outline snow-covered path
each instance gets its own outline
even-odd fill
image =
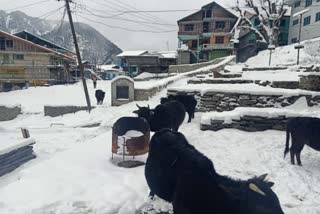
[[[136,209],[147,201],[148,189],[144,176],[144,167],[129,169],[120,168],[114,165],[111,160],[111,125],[120,117],[133,115],[132,111],[136,109],[136,102],[118,107],[104,106],[94,109],[90,115],[84,111],[55,118],[45,117],[40,114],[22,116],[12,121],[0,122],[0,134],[12,134],[21,126],[31,127],[30,132],[37,142],[35,149],[39,157],[27,163],[10,174],[0,178],[0,214],[40,214],[59,213],[68,214],[72,213],[121,214],[134,214]],[[302,154],[303,167],[292,166],[288,159],[283,159],[285,132],[271,131],[251,133],[230,129],[222,130],[217,132],[207,131],[203,132],[199,130],[201,113],[196,113],[196,118],[190,124],[184,123],[180,130],[194,146],[211,159],[219,173],[238,178],[244,179],[257,175],[268,173],[271,181],[275,182],[274,190],[278,195],[285,213],[290,214],[299,214],[303,213],[314,214],[320,214],[320,153],[305,147]],[[139,106],[148,104],[152,107],[159,103],[159,97],[165,95],[165,90],[147,102],[138,102]],[[99,128],[78,128],[79,125],[99,121],[105,121]],[[185,84],[187,80],[183,79],[174,84],[177,86]],[[65,126],[50,126],[53,123],[61,123]],[[145,161],[146,155],[137,158]]]

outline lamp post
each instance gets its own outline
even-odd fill
[[[299,27],[298,44],[294,46],[295,50],[296,48],[298,52],[297,53],[297,65],[299,65],[300,49],[303,49],[304,47],[305,46],[300,44],[301,40],[301,36],[302,24],[302,18],[303,14],[309,11],[309,9],[305,9],[305,10],[299,12],[293,15],[293,17],[299,16]]]
[[[273,21],[272,24],[272,32],[270,36],[269,41],[268,50],[270,51],[269,60],[269,66],[271,66],[271,62],[272,50],[275,50],[275,45],[273,44],[274,36],[274,30],[275,28],[274,23],[276,22],[274,22],[277,18],[278,20],[279,15],[277,14],[271,14],[269,18],[269,19]]]

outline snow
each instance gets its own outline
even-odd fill
[[[119,79],[126,79],[130,81],[131,82],[133,82],[133,79],[127,76],[118,76],[114,78],[113,78],[111,82],[111,83],[117,81]]]
[[[243,107],[239,107],[232,111],[226,112],[215,112],[203,113],[201,119],[201,123],[209,125],[211,120],[222,120],[226,123],[230,123],[234,120],[239,120],[242,116],[246,115],[251,116],[257,116],[271,118],[279,116],[293,117],[304,116],[314,117],[318,115],[320,118],[319,109],[317,108],[309,108],[305,97],[298,99],[294,105],[279,109],[280,108],[263,108]]]
[[[164,58],[177,58],[178,56],[178,55],[177,51],[161,51],[157,53],[161,54]]]
[[[275,95],[292,96],[305,95],[309,95],[313,96],[320,95],[320,92],[313,92],[304,90],[296,89],[283,89],[267,87],[257,85],[252,83],[253,84],[194,84],[190,84],[186,86],[182,86],[168,87],[168,90],[183,91],[187,91],[192,92],[196,91],[202,93],[200,94],[204,94],[208,92],[217,92],[234,93],[238,94],[243,93],[243,94],[266,95]]]
[[[126,132],[124,136],[127,138],[135,138],[140,137],[144,135],[142,132],[134,130],[130,130]]]
[[[137,109],[136,105],[154,107],[159,104],[160,97],[165,96],[168,90],[164,89],[148,101],[133,102],[117,107],[110,106],[110,81],[98,81],[99,89],[105,90],[107,100],[104,105],[95,107],[90,114],[84,111],[53,118],[44,116],[41,112],[44,103],[49,103],[57,105],[68,103],[83,105],[85,101],[81,84],[60,86],[31,88],[24,90],[5,93],[0,93],[0,104],[20,103],[25,111],[14,120],[0,122],[0,139],[16,139],[15,132],[22,127],[28,128],[33,139],[37,142],[34,146],[37,158],[27,163],[0,179],[0,214],[7,214],[90,213],[100,214],[104,213],[135,214],[136,210],[147,205],[150,201],[148,197],[149,189],[144,176],[144,166],[128,169],[119,167],[114,163],[121,160],[122,156],[114,155],[113,161],[111,152],[112,142],[112,124],[122,116],[134,116],[133,111]],[[289,159],[283,159],[283,152],[285,145],[285,132],[279,131],[270,131],[250,133],[232,129],[227,129],[215,132],[209,131],[201,131],[198,126],[203,118],[213,116],[197,112],[191,123],[183,123],[179,131],[184,134],[190,143],[212,160],[218,173],[240,179],[247,179],[257,175],[268,173],[269,180],[276,183],[273,188],[279,198],[283,209],[286,214],[298,214],[302,213],[319,214],[320,206],[319,198],[320,192],[320,172],[319,167],[320,153],[308,147],[303,148],[302,155],[303,167],[291,165]],[[146,89],[173,81],[171,88],[177,88],[204,91],[213,89],[205,84],[195,86],[187,84],[187,75],[192,74],[196,75],[215,67],[219,64],[156,81],[145,81],[134,84]],[[248,112],[252,114],[276,115],[285,112],[316,116],[320,117],[320,107],[308,108],[304,100],[300,99],[294,105],[281,109],[236,109],[238,115]],[[298,94],[306,91],[264,88],[250,84],[217,86],[213,90],[255,91],[273,93]],[[170,204],[158,200],[154,206],[158,209],[164,210],[170,208]],[[88,80],[89,95],[94,96],[93,84]],[[232,112],[220,113],[222,118],[232,117]],[[142,134],[131,130],[126,134],[132,137]],[[101,126],[90,128],[85,128],[81,126],[96,123]],[[140,161],[146,162],[147,155],[134,157]],[[228,56],[225,61],[234,59]],[[308,94],[319,94],[313,91]],[[260,61],[254,65],[261,65]],[[235,69],[240,69],[238,64]]]
[[[130,56],[139,56],[148,52],[148,51],[143,50],[141,51],[125,51],[117,55],[117,57]]]
[[[290,45],[281,47],[278,47],[274,50],[272,52],[271,66],[278,66],[295,65],[297,60],[297,50],[294,49],[295,43]],[[314,39],[301,42],[306,48],[300,50],[300,65],[316,64],[320,64],[320,38],[316,38],[318,39]],[[270,51],[266,50],[258,53],[258,55],[249,59],[244,64],[252,67],[259,66],[269,66],[269,59]]]
[[[138,75],[139,76],[134,77],[134,80],[141,79],[153,78],[162,77],[166,77],[170,75],[167,73],[154,73],[144,72]]]
[[[16,137],[5,134],[0,131],[0,132],[2,135],[0,138],[0,155],[2,155],[8,153],[12,151],[20,148],[23,147],[34,144],[35,142],[35,140],[33,138],[23,139]]]
[[[294,14],[291,16],[294,17],[299,16],[309,11],[311,9],[308,8],[306,9],[305,9]]]

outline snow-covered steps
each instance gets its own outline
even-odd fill
[[[0,176],[2,176],[14,170],[19,167],[19,166],[36,157],[34,153],[33,152],[33,146],[32,146],[35,142],[36,141],[32,138],[28,138],[18,143],[12,143],[5,141],[1,141],[4,139],[1,139],[0,146]]]
[[[202,115],[200,129],[204,131],[209,130],[217,131],[226,128],[232,128],[252,132],[256,131],[275,130],[280,130],[282,131],[286,129],[286,124],[289,118],[300,116],[315,116],[311,113],[304,112],[300,112],[293,110],[289,109],[261,108],[238,108],[233,111],[220,113],[216,112],[203,113]]]

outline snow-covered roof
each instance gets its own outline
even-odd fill
[[[117,55],[117,57],[130,56],[139,56],[144,54],[149,52],[145,50],[141,50],[143,51],[125,51]]]
[[[163,57],[164,58],[177,58],[178,54],[177,51],[161,51],[157,53],[161,54]]]
[[[306,9],[305,9],[294,14],[293,13],[293,17],[295,17],[303,14],[309,11],[311,9],[308,8]]]
[[[110,65],[100,65],[101,70],[119,70],[119,68],[115,67],[118,65],[112,64]]]

